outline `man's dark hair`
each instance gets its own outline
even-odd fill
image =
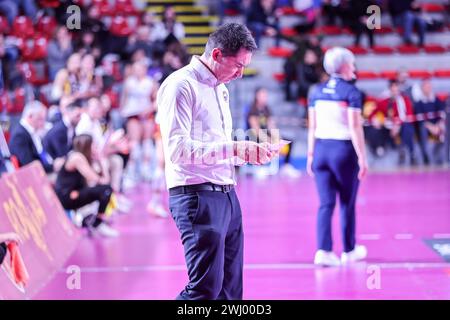
[[[399,81],[397,79],[393,78],[389,80],[389,88],[393,86],[394,85],[399,85]]]
[[[76,109],[74,108],[79,108],[83,107],[83,101],[80,99],[78,99],[73,102],[67,105],[66,109],[69,110]]]
[[[251,52],[255,51],[258,48],[253,37],[247,27],[244,25],[236,23],[228,23],[221,26],[209,36],[208,41],[205,48],[205,52],[206,56],[210,56],[214,48],[219,48],[224,56],[235,56],[241,48]]]

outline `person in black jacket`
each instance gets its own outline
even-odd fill
[[[344,22],[351,30],[355,35],[354,45],[359,47],[361,37],[364,32],[368,36],[370,48],[374,46],[374,29],[370,29],[367,24],[368,20],[368,16],[367,9],[370,6],[375,4],[375,2],[370,0],[348,0],[344,5],[341,14],[343,18]]]
[[[36,160],[40,161],[44,169],[48,173],[53,172],[53,162],[50,156],[44,151],[41,139],[38,132],[44,128],[46,116],[46,109],[44,105],[38,101],[30,101],[25,107],[19,124],[14,129],[12,133],[9,146],[11,154],[16,157],[19,163],[19,166],[24,166]]]
[[[258,48],[260,44],[260,40],[263,35],[267,35],[275,37],[275,46],[279,46],[281,37],[280,36],[280,32],[279,19],[281,12],[276,8],[276,4],[274,0],[253,0],[251,6],[247,12],[246,17],[246,24],[253,34]]]
[[[427,26],[425,20],[420,17],[420,7],[416,0],[390,0],[388,4],[388,8],[393,21],[395,26],[403,28],[403,37],[405,44],[412,44],[411,38],[414,27],[416,27],[418,31],[419,35],[419,40],[418,45],[423,47],[425,40],[425,34]]]
[[[48,131],[43,140],[43,146],[45,151],[54,159],[62,157],[65,157],[72,147],[72,141],[75,134],[75,128],[80,119],[82,111],[80,101],[76,101],[61,109],[62,115],[62,119],[55,123],[55,125]]]

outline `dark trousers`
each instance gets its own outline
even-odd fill
[[[180,232],[184,249],[189,278],[189,282],[176,299],[181,300],[211,300],[215,299],[226,300],[242,300],[243,262],[243,234],[241,208],[236,194],[233,190],[228,193],[209,191],[202,191],[177,195],[169,197],[170,210],[177,227]]]
[[[104,213],[109,202],[112,194],[112,188],[108,185],[97,185],[93,187],[86,187],[78,191],[80,195],[75,199],[71,199],[69,194],[61,194],[57,192],[58,198],[59,198],[64,209],[69,210],[73,210],[78,209],[86,205],[95,201],[99,201],[98,213]]]
[[[317,139],[315,144],[313,166],[313,170],[320,201],[320,206],[318,211],[317,232],[318,249],[328,251],[332,251],[332,235],[331,224],[332,216],[336,203],[336,196],[339,195],[340,203],[340,219],[341,229],[345,252],[353,251],[355,244],[355,205],[359,182],[357,177],[359,169],[357,156],[351,141],[347,140],[327,140]]]

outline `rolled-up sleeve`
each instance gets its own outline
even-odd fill
[[[193,110],[196,100],[194,92],[190,85],[187,81],[169,81],[166,85],[159,90],[157,101],[161,132],[165,149],[171,162],[177,164],[211,163],[211,159],[218,160],[230,159],[234,157],[233,146],[233,142],[228,140],[209,142],[196,139],[192,139],[191,134],[193,127]]]

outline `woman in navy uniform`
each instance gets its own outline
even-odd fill
[[[352,82],[355,78],[354,55],[346,48],[335,47],[327,51],[324,58],[324,69],[330,76],[329,80],[316,86],[310,93],[309,100],[309,116],[308,153],[307,170],[310,175],[315,177],[320,201],[320,207],[318,211],[317,237],[318,247],[314,260],[315,264],[326,266],[335,266],[353,261],[364,259],[368,253],[364,246],[355,244],[355,205],[359,182],[365,175],[367,171],[367,164],[361,113],[362,105],[362,95]],[[340,259],[332,252],[332,243],[331,220],[336,203],[337,194],[340,201],[340,219],[344,250]]]

